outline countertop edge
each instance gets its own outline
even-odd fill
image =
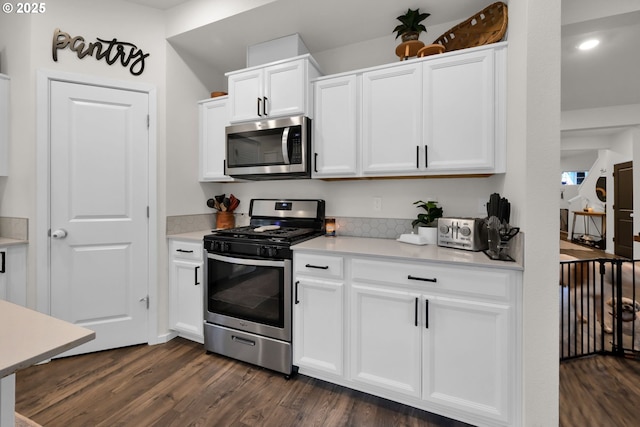
[[[29,244],[28,240],[24,240],[8,238],[0,237],[0,247],[4,247],[18,245]]]
[[[306,251],[320,253],[329,253],[353,256],[364,256],[380,258],[389,258],[417,262],[430,262],[455,265],[463,265],[471,267],[492,268],[517,271],[524,271],[524,265],[517,260],[513,262],[491,260],[484,253],[467,251],[430,245],[419,246],[400,242],[393,239],[370,238],[341,236],[335,237],[320,236],[292,246],[291,249],[295,251]]]
[[[166,235],[167,239],[187,240],[192,241],[202,241],[205,235],[212,234],[213,230],[208,228],[207,230],[201,230],[189,232],[174,234]]]

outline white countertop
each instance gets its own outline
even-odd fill
[[[0,299],[0,348],[0,378],[10,375],[21,369],[50,358],[54,356],[95,338],[95,332],[85,328],[49,316]]]
[[[206,230],[202,230],[184,233],[175,234],[167,235],[167,238],[172,239],[177,239],[194,241],[198,241],[202,242],[205,235],[211,234],[213,229],[208,229]]]
[[[0,237],[0,247],[12,246],[13,245],[27,244],[29,242],[25,240],[20,240],[8,238]]]
[[[455,264],[460,264],[483,267],[517,270],[523,270],[522,258],[517,256],[515,262],[490,260],[483,252],[474,252],[441,247],[434,245],[414,245],[390,239],[351,237],[328,237],[322,236],[292,246],[292,250],[302,250],[324,252],[330,252],[347,255],[376,256],[397,258],[412,261],[428,261]]]

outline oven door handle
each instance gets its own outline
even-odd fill
[[[218,254],[207,254],[207,257],[210,259],[231,263],[243,265],[254,266],[281,267],[285,267],[285,261],[281,260],[270,260],[248,259],[217,255]]]

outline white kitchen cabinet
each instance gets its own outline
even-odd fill
[[[199,102],[198,106],[199,112],[199,178],[200,182],[214,181],[218,182],[233,181],[233,179],[225,174],[226,143],[225,138],[225,127],[229,124],[228,101],[228,97],[225,96]]]
[[[26,243],[8,246],[0,246],[0,298],[22,306],[26,306],[26,277],[27,247]]]
[[[314,148],[317,157],[315,178],[328,178],[467,175],[483,175],[506,172],[506,43],[495,44],[416,59],[406,63],[395,63],[319,79],[314,84],[315,103]],[[351,160],[354,146],[356,151],[356,161]],[[355,91],[356,103],[350,99]]]
[[[358,174],[358,115],[357,82],[358,78],[355,74],[345,76],[317,80],[313,85],[314,101],[313,140],[314,150],[314,168],[312,176],[316,178],[345,177],[352,177]]]
[[[503,124],[503,120],[497,120],[496,105],[497,95],[495,66],[496,62],[494,49],[487,49],[458,55],[450,58],[436,59],[423,62],[423,145],[425,149],[426,171],[431,172],[443,171],[449,173],[474,171],[479,173],[486,172],[504,172],[501,166],[496,164],[495,146],[501,146],[502,141],[496,141],[501,136],[499,129]],[[501,98],[499,103],[505,103]]]
[[[169,319],[171,328],[179,333],[182,337],[203,343],[204,300],[203,289],[203,244],[198,242],[170,239],[169,245],[170,255],[170,273],[169,278],[170,300]]]
[[[394,287],[381,287],[352,284],[350,316],[351,320],[351,370],[352,380],[369,384],[397,393],[414,397],[421,397],[421,354],[420,347],[422,330],[419,325],[419,314],[418,309],[420,294],[416,292]]]
[[[338,378],[344,374],[344,287],[342,261],[341,257],[324,256],[320,255],[308,256],[303,254],[294,258],[294,287],[293,356],[295,365]]]
[[[227,73],[228,80],[230,108],[230,123],[296,115],[310,115],[310,79],[320,76],[317,65],[310,55],[303,55],[292,59],[275,62],[268,65]]]
[[[7,176],[8,174],[9,163],[8,159],[9,151],[9,139],[10,135],[9,126],[10,96],[10,81],[9,77],[3,74],[0,74],[0,176]]]
[[[313,279],[306,277],[297,277],[295,282],[294,315],[294,365],[320,371],[332,375],[341,376],[343,372],[344,312],[343,306],[344,300],[343,296],[344,286],[343,282],[326,280]]]
[[[422,137],[422,63],[414,63],[369,71],[362,73],[362,175],[394,175],[413,174],[424,168],[422,161],[423,156]]]
[[[510,378],[513,372],[514,348],[514,338],[509,326],[512,321],[512,309],[509,304],[482,302],[472,300],[440,296],[436,297],[422,296],[421,310],[425,311],[425,322],[423,328],[423,375],[422,397],[427,401],[480,416],[490,417],[506,424],[509,420],[510,405],[514,390]]]
[[[294,359],[301,373],[477,425],[494,426],[519,425],[519,361],[518,341],[521,273],[517,271],[428,261],[416,261],[377,256],[365,256],[351,253],[337,254],[330,251],[308,251],[296,249],[294,259],[298,302],[294,311]],[[336,361],[347,363],[342,369],[335,369]]]

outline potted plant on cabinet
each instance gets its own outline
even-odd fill
[[[408,9],[405,14],[397,17],[397,18],[401,23],[394,28],[393,32],[396,32],[396,39],[401,36],[403,42],[411,40],[418,40],[420,32],[427,31],[425,26],[421,22],[429,16],[429,13],[420,13],[419,8],[415,10]]]
[[[438,201],[429,201],[425,202],[420,200],[413,203],[418,208],[422,209],[427,213],[419,213],[416,219],[412,221],[412,226],[414,227],[418,226],[418,234],[424,237],[428,244],[435,244],[437,241],[437,219],[443,217],[443,208],[438,206]]]

